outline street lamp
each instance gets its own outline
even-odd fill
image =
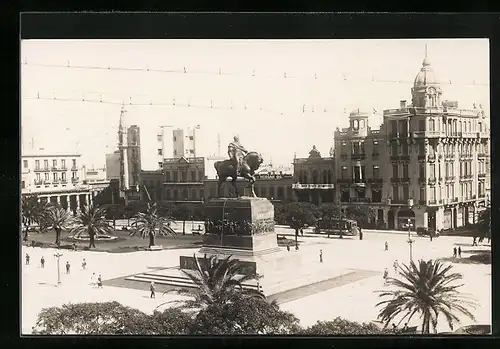
[[[223,246],[223,235],[224,229],[225,211],[225,206],[227,202],[227,199],[225,199],[223,204],[222,211],[222,217],[221,234],[221,239],[220,244],[221,242],[221,249]]]
[[[412,245],[414,241],[414,240],[411,239],[411,218],[408,218],[408,241],[407,241],[409,245],[409,258],[410,264],[412,261]],[[411,210],[411,209],[413,205],[413,199],[409,199],[408,202],[409,209]]]
[[[53,255],[57,258],[57,274],[58,272],[57,283],[58,285],[61,284],[60,275],[60,257],[61,257],[64,255],[58,252]]]

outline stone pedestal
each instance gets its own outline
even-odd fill
[[[203,238],[203,245],[197,254],[199,259],[213,254],[223,258],[231,257],[240,260],[244,267],[244,273],[260,273],[258,257],[276,253],[280,250],[277,243],[277,236],[274,229],[274,207],[270,201],[264,198],[243,197],[239,198],[219,198],[210,200],[206,206],[207,219],[205,223],[205,234]],[[195,269],[194,257],[190,256],[180,256],[180,269]]]

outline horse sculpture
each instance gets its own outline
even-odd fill
[[[235,190],[236,196],[239,197],[236,182],[238,177],[248,180],[249,184],[248,186],[251,190],[251,196],[256,197],[254,189],[255,178],[254,176],[255,172],[259,167],[263,161],[263,160],[260,154],[256,152],[248,152],[244,157],[240,173],[237,173],[237,164],[232,160],[218,161],[214,163],[214,166],[218,176],[218,185],[217,189],[219,198],[221,195],[220,188],[229,176],[232,180],[231,182]]]

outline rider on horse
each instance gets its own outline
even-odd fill
[[[243,160],[244,156],[249,152],[240,144],[239,137],[235,135],[234,140],[234,141],[229,144],[228,149],[228,154],[230,159],[233,160],[236,165],[236,173],[239,174],[241,173],[241,169],[243,164]]]

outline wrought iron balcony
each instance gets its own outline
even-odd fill
[[[42,185],[43,183],[43,181],[41,180],[35,180],[34,183],[36,185]]]
[[[486,178],[486,174],[484,173],[480,173],[479,175],[478,173],[478,178]]]
[[[42,167],[44,168],[39,167],[37,168],[35,168],[34,171],[37,172],[49,172],[50,170],[50,168],[48,167]]]
[[[365,154],[351,154],[351,159],[354,160],[365,160],[366,156]]]
[[[321,190],[330,189],[334,189],[334,184],[305,184],[295,183],[297,184],[292,184],[292,189],[296,189],[300,190],[307,189],[323,189]]]
[[[74,177],[72,178],[71,179],[72,183],[75,183],[79,181],[79,178],[78,177]]]
[[[436,178],[434,177],[430,178],[428,180],[429,185],[430,184],[435,184],[436,182]]]
[[[355,198],[349,198],[349,202],[364,203],[368,203],[372,202],[372,199],[370,198],[359,198],[353,197]]]
[[[436,160],[436,156],[433,154],[429,154],[427,157],[428,161],[434,161]]]
[[[445,179],[447,181],[454,181],[455,180],[455,176],[446,176]]]
[[[71,169],[71,171],[76,171],[79,169],[75,166],[72,166]]]

